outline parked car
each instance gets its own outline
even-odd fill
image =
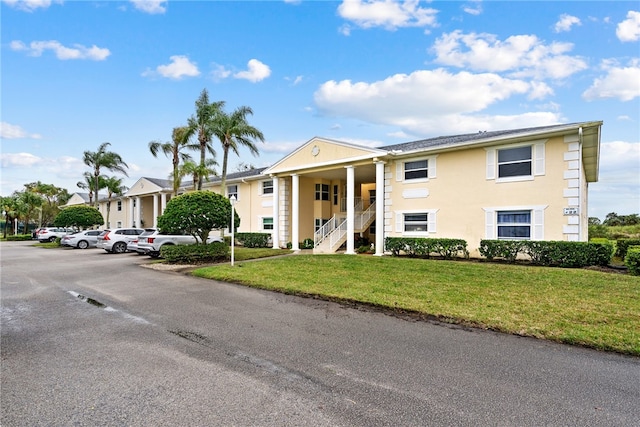
[[[66,235],[61,238],[61,245],[75,248],[84,249],[91,247],[96,247],[97,241],[98,236],[102,233],[102,230],[85,230]]]
[[[74,230],[70,228],[50,227],[40,228],[38,232],[37,238],[39,242],[52,242],[56,240],[56,238],[61,238],[65,235],[70,234],[74,232]]]
[[[138,238],[135,239],[128,242],[127,247],[127,251],[130,252],[136,252],[137,254],[138,244]]]
[[[146,231],[138,237],[138,246],[137,250],[139,254],[145,254],[154,257],[158,257],[160,254],[160,250],[163,246],[172,245],[187,245],[197,243],[199,240],[188,234],[161,234],[159,230],[153,229]],[[206,243],[210,243],[216,241],[222,241],[222,239],[218,237],[209,236]]]
[[[123,253],[127,251],[127,246],[130,241],[137,239],[139,235],[145,231],[144,229],[136,228],[117,228],[109,230],[105,230],[97,237],[97,247],[103,249],[108,252],[115,253]]]

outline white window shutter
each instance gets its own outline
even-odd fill
[[[491,180],[495,179],[496,171],[496,149],[488,149],[486,152],[486,179]]]
[[[533,233],[532,240],[544,240],[544,211],[541,209],[533,210]]]
[[[435,211],[433,212],[429,212],[428,215],[428,232],[431,233],[436,233],[436,213]]]
[[[402,232],[403,230],[404,215],[401,213],[396,212],[396,232]]]
[[[431,178],[436,178],[436,157],[434,157],[428,159],[428,178],[433,179]]]
[[[486,211],[485,214],[485,238],[488,239],[494,239],[496,238],[495,229],[495,212],[493,211]]]
[[[259,195],[263,195],[264,182],[260,182],[258,186],[259,187],[258,189]]]
[[[404,167],[404,163],[400,161],[397,161],[396,164],[396,181],[401,182],[399,181],[403,181]]]
[[[534,145],[534,175],[545,175],[545,143],[539,143]]]

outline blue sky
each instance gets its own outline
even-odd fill
[[[603,119],[600,181],[589,186],[589,215],[603,218],[609,212],[640,213],[640,8],[637,1],[500,2],[496,1],[437,2],[377,0],[329,1],[109,1],[1,0],[1,195],[7,195],[38,179],[73,191],[87,169],[81,155],[108,140],[129,165],[128,186],[142,176],[168,178],[171,160],[149,154],[149,140],[170,141],[172,128],[186,124],[201,91],[206,87],[212,100],[225,100],[227,112],[245,104],[255,111],[249,122],[263,131],[266,140],[256,158],[245,152],[231,158],[230,172],[241,162],[261,167],[272,164],[316,135],[372,147],[437,136]]]

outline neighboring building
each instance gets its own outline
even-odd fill
[[[228,175],[225,194],[237,197],[236,209],[241,218],[240,232],[272,232],[274,247],[284,247],[290,241],[293,249],[299,249],[298,243],[308,238],[314,239],[317,253],[332,253],[346,243],[346,254],[355,253],[355,236],[362,236],[374,243],[377,255],[383,255],[384,237],[395,236],[463,238],[475,256],[481,239],[517,239],[583,241],[588,239],[587,195],[588,183],[598,181],[598,171],[601,121],[487,132],[428,139],[377,148],[371,148],[315,137],[270,167]],[[152,226],[170,198],[171,181],[142,178],[120,199],[125,207],[115,217],[112,204],[111,218],[124,224]],[[219,191],[220,178],[205,183],[206,190]],[[193,184],[185,183],[184,190],[189,192]]]

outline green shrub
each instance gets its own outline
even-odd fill
[[[6,237],[6,241],[27,241],[32,240],[32,238],[31,234],[22,234],[18,235],[9,235]]]
[[[385,240],[385,248],[395,256],[399,256],[401,252],[410,257],[424,257],[428,258],[434,254],[436,254],[446,259],[450,259],[461,256],[468,257],[467,242],[462,239],[434,238],[419,238],[397,237],[387,237]]]
[[[628,247],[625,258],[625,264],[627,267],[630,274],[636,276],[640,275],[640,246],[635,245]]]
[[[209,262],[216,262],[225,260],[229,254],[229,246],[222,242],[215,242],[205,245],[198,244],[192,245],[166,245],[160,248],[160,256],[165,259],[168,263],[183,264],[195,264]]]
[[[304,241],[300,243],[299,244],[300,249],[313,249],[315,245],[314,242],[314,240],[310,238],[306,238],[308,239],[304,239]]]
[[[269,247],[269,240],[272,234],[266,233],[235,233],[234,238],[235,236],[236,241],[245,247],[250,248],[265,248]]]
[[[591,242],[540,241],[487,240],[482,240],[479,249],[480,253],[489,260],[499,258],[514,263],[519,254],[528,255],[532,263],[547,266],[570,267],[582,267],[594,265],[605,266],[611,261],[614,246],[610,241],[604,241],[603,243]]]
[[[632,239],[625,238],[616,240],[616,251],[615,255],[621,258],[621,259],[625,259],[627,251],[630,246],[636,246],[640,245],[640,239]]]

